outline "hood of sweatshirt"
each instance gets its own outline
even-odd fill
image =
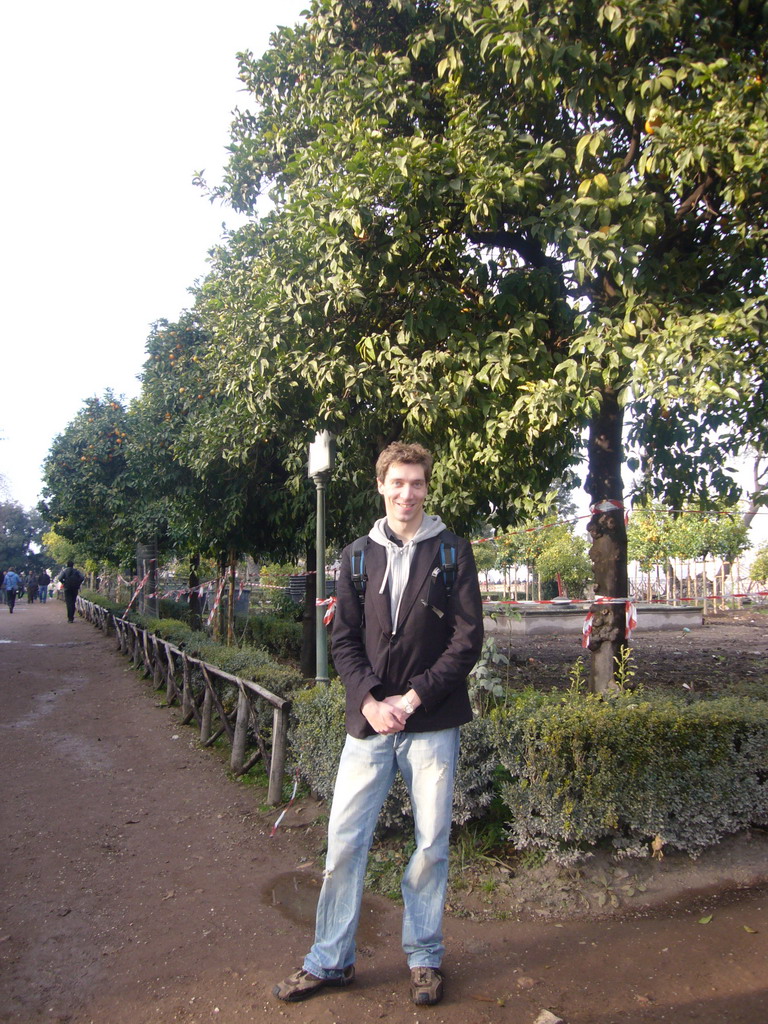
[[[412,538],[401,545],[391,540],[385,533],[386,517],[377,520],[369,532],[369,538],[386,549],[387,557],[387,564],[379,593],[383,593],[388,583],[390,588],[390,607],[393,632],[397,630],[397,622],[401,599],[408,580],[415,546],[422,541],[436,536],[443,532],[446,528],[439,515],[424,515],[418,531]]]

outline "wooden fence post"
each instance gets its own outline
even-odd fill
[[[246,743],[249,720],[249,702],[242,685],[238,693],[237,714],[232,746],[230,765],[232,771],[236,774],[242,774],[245,758]]]
[[[208,742],[212,733],[212,712],[213,702],[210,688],[206,685],[202,708],[202,716],[200,730],[200,738],[202,745]]]
[[[153,633],[151,637],[151,643],[150,647],[151,651],[151,662],[153,683],[154,689],[159,689],[163,681],[164,673],[161,652],[161,644]]]
[[[273,714],[272,754],[269,775],[269,781],[267,803],[274,807],[282,802],[282,791],[285,768],[290,703],[285,703],[282,708],[275,707]]]
[[[191,674],[188,657],[186,653],[182,651],[182,715],[182,724],[188,724],[194,716],[194,697],[192,692],[191,679]]]
[[[169,706],[177,696],[178,692],[175,676],[175,657],[168,644],[163,644],[167,664],[166,681],[166,702]]]
[[[153,660],[150,651],[150,634],[146,629],[141,630],[142,638],[143,675],[147,678],[153,675]]]
[[[132,650],[133,656],[133,665],[134,669],[138,669],[142,654],[142,642],[140,638],[138,628],[132,625],[131,630],[133,641],[133,646]]]

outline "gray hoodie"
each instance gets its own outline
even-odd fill
[[[397,631],[398,617],[401,599],[408,581],[415,545],[422,541],[438,535],[447,528],[438,515],[425,515],[417,532],[408,542],[399,544],[391,540],[385,532],[386,516],[375,522],[368,535],[373,541],[384,547],[387,553],[387,565],[379,593],[383,593],[388,583],[390,590],[390,604],[393,636]]]

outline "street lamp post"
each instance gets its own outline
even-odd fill
[[[308,476],[314,481],[316,488],[316,608],[316,683],[329,683],[328,666],[327,635],[324,620],[326,595],[325,568],[325,490],[334,461],[334,447],[332,435],[326,430],[316,432],[314,441],[309,446]]]

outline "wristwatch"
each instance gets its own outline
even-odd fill
[[[416,709],[414,705],[404,696],[404,701],[403,708],[409,716],[413,714]]]

